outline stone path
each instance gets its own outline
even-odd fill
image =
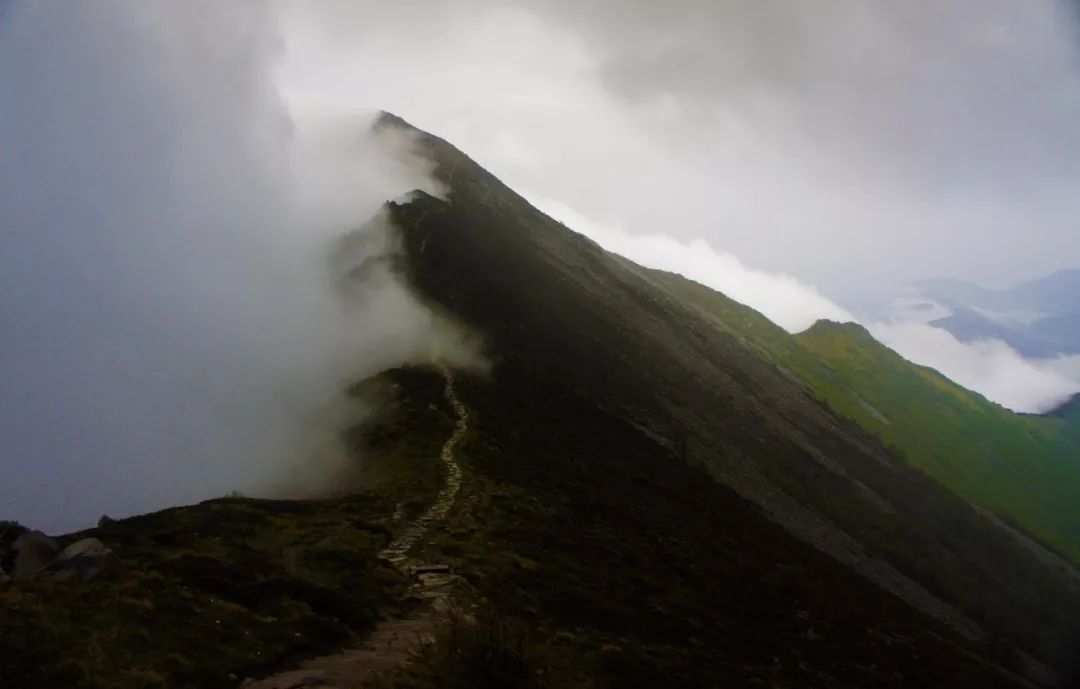
[[[439,493],[434,504],[401,535],[390,544],[378,556],[398,566],[406,561],[413,546],[423,538],[432,524],[442,521],[451,508],[460,489],[462,476],[462,471],[454,456],[455,449],[468,431],[468,412],[456,395],[453,374],[444,368],[445,383],[444,396],[454,409],[456,417],[456,429],[441,449],[440,458],[446,469],[446,483]]]
[[[410,553],[423,539],[431,527],[444,520],[452,507],[461,488],[462,470],[455,458],[455,450],[469,430],[467,409],[456,396],[453,373],[444,368],[442,372],[445,378],[444,396],[453,408],[456,416],[456,429],[441,448],[440,457],[446,468],[446,482],[431,507],[380,553],[379,557],[396,567],[413,580],[408,594],[424,601],[416,613],[405,619],[386,620],[379,624],[363,646],[307,661],[300,669],[281,673],[259,680],[245,680],[240,686],[244,689],[299,689],[305,687],[320,687],[332,689],[354,689],[379,675],[404,665],[421,648],[434,640],[434,631],[449,606],[454,589],[463,584],[461,578],[452,573],[448,565],[436,563],[423,563],[410,558]]]

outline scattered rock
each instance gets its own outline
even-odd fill
[[[112,551],[96,538],[86,538],[67,546],[49,566],[50,569],[60,571],[72,571],[85,580],[91,579],[99,574],[104,570],[112,556]]]
[[[39,531],[26,531],[15,540],[12,546],[17,552],[13,574],[14,580],[27,580],[32,578],[55,559],[59,551],[59,547],[56,541]]]
[[[450,572],[450,566],[446,564],[424,564],[412,568],[411,572],[413,576],[418,576],[426,574],[445,574]]]

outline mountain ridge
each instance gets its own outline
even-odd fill
[[[762,508],[780,523],[905,598],[964,628],[972,628],[914,580],[928,581],[943,598],[977,597],[985,603],[998,595],[1025,596],[1017,587],[970,569],[980,548],[1002,551],[997,556],[1031,569],[1032,577],[1058,577],[1027,559],[1015,542],[953,495],[911,471],[876,438],[821,404],[804,386],[795,384],[774,361],[762,360],[744,335],[720,325],[654,282],[654,273],[614,256],[547,217],[445,141],[419,132],[419,148],[434,161],[436,177],[450,188],[446,202],[425,196],[407,204],[392,204],[391,213],[405,232],[416,289],[480,332],[499,357],[511,351],[560,380],[572,381],[576,390],[602,408],[614,410]],[[938,567],[913,554],[927,545],[949,563],[949,575],[966,581],[959,589],[931,572]],[[938,532],[937,520],[969,534],[964,541]],[[1067,600],[1071,584],[1063,579],[1053,586]],[[994,627],[1016,613],[1002,609]],[[891,533],[888,548],[877,533]],[[504,321],[505,314],[514,314],[515,327]],[[999,590],[986,598],[974,591]],[[1036,635],[1055,636],[1046,629]]]
[[[407,577],[378,554],[422,558],[462,581],[461,611],[440,622],[432,642],[383,680],[397,689],[500,686],[564,689],[742,686],[967,688],[1069,686],[1080,644],[1080,587],[1056,562],[923,471],[808,383],[808,371],[839,381],[850,361],[874,362],[873,340],[860,326],[822,323],[804,341],[830,344],[816,351],[741,304],[688,280],[635,265],[549,218],[452,145],[387,115],[376,126],[405,127],[418,153],[430,158],[444,198],[419,192],[384,207],[399,232],[405,259],[395,263],[419,299],[478,334],[492,367],[486,376],[463,371],[444,377],[434,365],[390,370],[350,388],[377,412],[343,436],[356,464],[340,497],[316,501],[264,501],[235,497],[114,522],[63,539],[97,536],[117,555],[114,565],[91,582],[21,581],[0,588],[0,663],[23,689],[70,687],[232,689],[249,677],[295,668],[305,659],[363,645],[378,621],[416,611]],[[859,393],[884,418],[897,410]],[[0,528],[0,557],[8,551],[10,532]]]

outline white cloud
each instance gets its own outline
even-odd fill
[[[1080,390],[1080,356],[1045,360],[1027,360],[1003,342],[994,340],[962,343],[945,330],[929,325],[929,321],[949,314],[948,308],[917,297],[902,297],[893,302],[893,321],[867,324],[873,336],[912,362],[938,370],[953,381],[1015,411],[1040,412],[1051,410]],[[633,236],[618,225],[595,221],[560,203],[525,194],[538,208],[613,252],[648,267],[674,272],[718,291],[743,304],[751,307],[790,332],[800,332],[821,318],[842,322],[857,321],[856,317],[809,286],[792,278],[746,267],[736,256],[715,250],[706,240],[683,242],[661,235]]]
[[[301,493],[342,467],[338,433],[361,413],[345,403],[344,389],[358,378],[401,363],[469,353],[463,337],[420,305],[378,258],[395,251],[394,236],[383,222],[368,223],[385,200],[430,184],[425,162],[409,154],[406,142],[365,135],[371,118],[338,111],[290,111],[274,81],[274,65],[281,56],[275,18],[263,4],[188,0],[182,3],[33,1],[6,7],[0,42],[0,151],[0,314],[0,434],[4,439],[0,518],[17,517],[45,530],[85,526],[106,510],[116,516],[240,490],[256,493],[280,489],[280,477],[303,466],[289,490]],[[361,267],[367,278],[342,287],[352,269]]]
[[[677,273],[714,289],[739,302],[750,306],[790,332],[796,332],[807,328],[820,318],[841,321],[855,320],[850,313],[821,295],[813,288],[789,276],[775,275],[746,267],[736,256],[716,251],[705,239],[682,242],[664,235],[633,235],[615,225],[597,222],[589,219],[562,203],[534,198],[530,202],[552,217],[595,241],[606,249],[648,267]]]
[[[519,4],[474,0],[450,4],[404,0],[394,3],[324,1],[291,3],[285,33],[293,88],[311,103],[355,103],[391,110],[463,148],[508,184],[566,204],[593,218],[620,218],[628,233],[704,240],[770,273],[794,276],[848,300],[869,289],[925,278],[955,277],[991,283],[1025,278],[1080,262],[1080,235],[1075,232],[1080,73],[1071,19],[1058,0],[1034,0],[1021,11],[1013,0],[921,0],[901,6],[887,0],[823,1],[810,12],[783,0],[674,1],[670,3],[548,0]]]
[[[980,393],[989,399],[1015,411],[1042,412],[1052,410],[1080,390],[1080,368],[1074,358],[1051,361],[1026,359],[1003,342],[995,339],[962,343],[945,330],[917,322],[872,323],[868,327],[876,338],[912,362],[935,369],[962,386]]]

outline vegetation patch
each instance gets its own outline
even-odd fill
[[[437,447],[450,426],[445,412],[422,394],[407,400],[397,394],[392,374],[370,384],[388,395],[377,423],[353,430],[346,439],[364,460],[352,480],[353,495],[320,500],[281,501],[228,497],[117,521],[104,520],[100,527],[60,538],[61,545],[92,535],[113,549],[113,562],[100,576],[87,582],[44,579],[0,585],[0,665],[3,685],[25,689],[91,688],[110,689],[233,689],[244,677],[257,677],[356,642],[373,628],[381,615],[402,614],[410,603],[401,600],[407,584],[401,574],[375,558],[401,524],[394,516],[403,501],[429,502],[440,481]],[[14,524],[0,526],[0,539],[11,540],[19,531]],[[412,372],[418,378],[440,378],[431,372]]]

